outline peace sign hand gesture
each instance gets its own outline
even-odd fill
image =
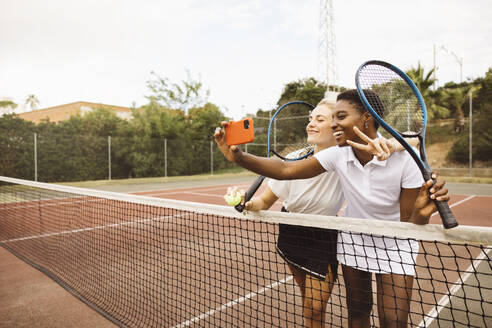
[[[382,136],[374,139],[372,139],[365,134],[361,131],[355,126],[353,128],[354,132],[367,144],[357,143],[347,139],[347,143],[352,147],[366,152],[376,157],[379,161],[383,161],[389,158],[391,154],[398,150],[397,144],[394,139],[387,139]]]

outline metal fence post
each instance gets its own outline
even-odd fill
[[[164,163],[165,173],[165,177],[167,177],[167,138],[165,138],[164,141]]]
[[[108,177],[110,181],[111,179],[111,136],[108,136]]]
[[[211,172],[212,177],[213,175],[213,141],[211,141],[210,144],[210,156],[211,154],[210,158]]]
[[[37,133],[34,133],[34,180],[37,181],[38,181],[38,175],[37,150]]]
[[[472,177],[473,175],[472,153],[472,106],[472,92],[470,89],[469,98],[469,176]]]

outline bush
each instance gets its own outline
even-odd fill
[[[446,159],[453,162],[463,163],[467,163],[469,160],[469,139],[467,135],[463,135],[454,143],[451,149],[448,154]],[[475,156],[472,157],[475,159]]]
[[[492,127],[489,121],[492,114],[492,104],[488,104],[480,114],[473,121],[473,129],[472,152],[473,160],[487,161],[492,160]],[[461,163],[466,163],[469,159],[469,129],[467,129],[453,145],[447,157],[448,160]]]

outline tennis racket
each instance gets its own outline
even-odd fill
[[[276,110],[269,123],[267,134],[267,156],[274,155],[285,161],[292,161],[304,159],[312,154],[314,150],[312,146],[307,143],[306,127],[309,122],[309,117],[310,113],[314,108],[314,106],[304,101],[292,101],[283,105]],[[244,198],[244,202],[235,206],[235,209],[240,212],[244,211],[245,206],[244,204],[250,200],[261,185],[265,177],[260,175],[253,183],[246,192]]]
[[[425,180],[431,179],[431,170],[427,160],[425,149],[425,137],[427,122],[427,112],[423,97],[411,79],[400,69],[388,63],[382,61],[370,60],[361,65],[357,71],[355,79],[357,90],[362,102],[373,118],[407,150],[419,167]],[[458,225],[447,203],[442,201],[435,201],[437,207],[442,219],[443,224],[446,229],[452,228]],[[405,141],[403,137],[419,137],[419,154]]]

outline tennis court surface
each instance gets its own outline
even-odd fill
[[[490,215],[492,208],[490,198],[455,195],[450,203],[461,225],[448,231],[442,229],[437,214],[432,220],[433,224],[425,226],[369,220],[356,219],[272,212],[242,215],[229,207],[207,204],[219,204],[227,186],[204,187],[130,195],[53,185],[0,177],[0,245],[47,275],[114,324],[123,327],[294,327],[303,325],[303,311],[300,293],[285,263],[275,249],[279,223],[343,230],[355,235],[363,233],[375,239],[384,235],[385,244],[398,240],[418,243],[418,250],[400,249],[387,256],[402,256],[404,252],[414,252],[416,275],[412,293],[408,327],[492,327],[492,227],[479,227]],[[326,327],[347,327],[347,310],[343,277],[341,271],[327,307]],[[374,303],[371,321],[372,326],[379,326],[374,284]],[[305,241],[306,253],[310,254],[309,241]]]

